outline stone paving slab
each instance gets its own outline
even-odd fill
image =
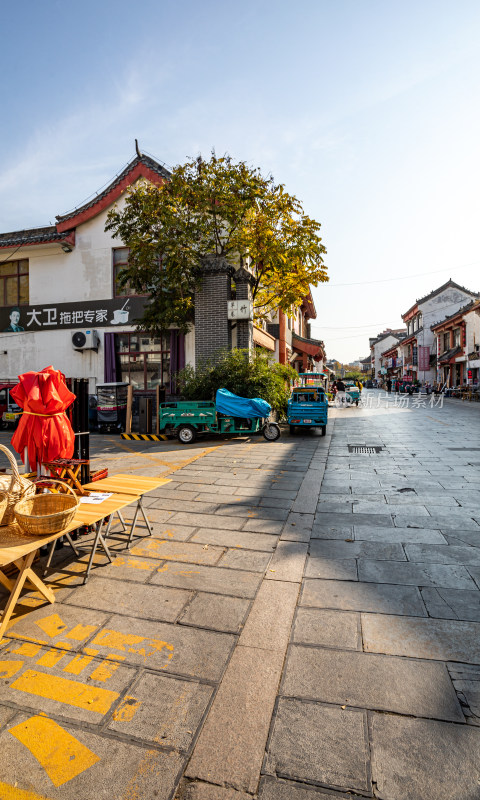
[[[176,500],[170,499],[157,499],[153,505],[149,508],[148,515],[154,522],[153,510],[161,509],[165,511],[176,512],[191,512],[197,514],[209,514],[216,513],[217,509],[218,503],[210,503],[199,501]]]
[[[107,729],[121,733],[142,741],[186,751],[190,748],[194,734],[202,720],[213,692],[211,687],[192,681],[180,680],[173,677],[149,673],[144,673],[130,690],[127,697],[123,700],[115,711]]]
[[[406,557],[402,547],[399,543],[384,543],[365,541],[357,541],[350,537],[345,537],[344,541],[338,540],[333,541],[323,540],[310,541],[310,552],[311,556],[318,558],[346,559],[367,558],[373,558],[381,560],[406,562]],[[351,542],[345,540],[351,538]]]
[[[362,641],[360,623],[360,617],[358,613],[309,608],[298,608],[292,634],[292,641],[296,643],[334,647],[351,650],[362,650]]]
[[[421,590],[422,598],[426,606],[429,616],[437,618],[452,619],[458,619],[468,621],[475,621],[480,622],[480,593],[478,590],[472,591],[467,590],[445,589],[423,588]]]
[[[441,516],[437,513],[436,516],[431,516],[425,520],[429,527],[436,530],[455,531],[456,529],[478,531],[480,534],[480,527],[469,515],[459,515],[451,516],[447,513]],[[395,517],[395,527],[412,527],[423,528],[423,522],[415,520],[411,517],[398,514]]]
[[[340,525],[330,524],[326,525],[322,524],[314,523],[311,534],[311,539],[333,539],[344,540],[348,538],[352,539],[354,538],[353,529],[353,520],[351,525]]]
[[[478,718],[476,721],[480,725],[480,679],[475,680],[454,680],[454,685],[456,690],[462,697],[462,702],[465,701],[471,714]]]
[[[6,637],[24,639],[40,644],[53,646],[70,651],[78,651],[109,618],[108,614],[98,611],[82,609],[56,602],[54,605],[44,604],[36,609],[28,608],[28,613],[21,617],[16,618],[7,628]]]
[[[250,572],[230,569],[220,567],[196,565],[191,567],[179,562],[167,562],[156,571],[151,577],[151,583],[156,585],[169,586],[190,590],[209,592],[243,598],[253,598],[261,582],[261,575]]]
[[[358,559],[358,574],[361,581],[377,583],[392,583],[405,585],[428,586],[462,589],[475,589],[475,584],[464,566],[433,563],[425,564],[419,564],[412,562],[403,563],[398,561],[368,560]]]
[[[308,544],[285,541],[279,541],[278,545],[272,558],[265,576],[266,579],[275,580],[301,582],[308,550]]]
[[[216,529],[225,527],[226,523],[224,518],[211,514],[184,513],[180,512],[174,514],[171,519],[171,523],[175,525],[198,526]],[[242,517],[230,517],[228,521],[228,528],[231,530],[240,530],[248,519],[246,516]]]
[[[165,538],[172,539],[175,541],[185,541],[189,539],[196,529],[194,526],[183,526],[170,524],[162,525],[155,524],[153,527],[153,538]]]
[[[256,791],[272,712],[281,672],[284,655],[283,651],[270,651],[247,647],[237,647],[230,661],[196,745],[186,772],[188,777],[222,785],[226,784],[240,791],[252,793]]]
[[[193,541],[185,542],[179,542],[148,537],[143,539],[133,546],[130,551],[132,555],[153,558],[160,560],[169,560],[195,564],[214,565],[217,563],[224,551],[222,547],[212,547],[206,548],[197,542]]]
[[[264,770],[267,774],[309,782],[334,789],[370,791],[369,756],[366,727],[366,712],[357,710],[345,709],[285,698],[280,698],[274,724],[267,750]]]
[[[377,785],[380,797],[398,800],[410,800],[418,798],[431,798],[437,800],[475,800],[479,797],[480,771],[480,732],[478,728],[441,722],[374,714],[372,720],[372,764],[373,778]]]
[[[356,540],[360,540],[374,542],[379,542],[384,544],[391,543],[400,543],[402,544],[411,542],[415,543],[436,544],[442,545],[446,544],[445,538],[439,531],[427,529],[407,528],[385,528],[354,525],[354,536]]]
[[[406,546],[405,550],[408,560],[419,563],[435,563],[444,564],[473,565],[480,565],[480,548],[468,546],[448,546],[420,544],[412,544]]]
[[[288,516],[288,512],[286,509],[265,507],[261,508],[255,506],[244,504],[227,504],[219,507],[216,514],[220,516],[237,516],[242,513],[250,519],[258,519],[262,522],[268,522],[272,520],[284,522]],[[229,524],[227,520],[225,524]]]
[[[354,581],[358,580],[357,569],[357,563],[355,559],[350,559],[336,560],[327,558],[315,557],[309,557],[304,575],[309,578],[318,578],[342,580],[350,580]]]
[[[229,549],[222,557],[218,563],[218,567],[225,567],[231,569],[245,570],[255,572],[265,572],[271,559],[271,554],[266,552],[261,552],[233,549]]]
[[[196,627],[225,632],[239,633],[250,606],[250,601],[245,599],[205,593],[199,593],[191,602],[188,607],[181,615],[179,619],[180,623]]]
[[[462,546],[463,544],[467,544],[472,547],[480,547],[480,533],[473,530],[466,531],[460,530],[453,531],[443,531],[445,538],[449,544],[454,544]]]
[[[427,615],[419,592],[418,587],[328,580],[306,579],[301,592],[300,605],[304,606],[344,610],[377,612],[381,615],[393,614],[423,617]]]
[[[184,785],[176,796],[176,800],[252,800],[252,795],[236,791],[237,790],[217,786],[207,783],[195,781]]]
[[[240,646],[285,652],[287,645],[299,591],[299,584],[276,581],[264,581],[261,585],[239,639]]]
[[[476,664],[480,663],[480,624],[475,622],[453,620],[421,619],[408,616],[392,616],[385,614],[361,613],[364,647],[365,651],[418,658],[446,661],[450,660]]]
[[[283,521],[264,519],[254,518],[256,519],[248,519],[241,531],[248,531],[278,535],[282,532],[283,526]],[[263,509],[261,513],[265,512],[265,516],[267,516],[268,509]]]
[[[0,787],[3,796],[17,800],[95,800],[101,797],[125,800],[134,797],[143,798],[154,797],[158,800],[169,800],[186,758],[175,751],[167,752],[149,750],[131,743],[99,735],[75,726],[61,724],[42,715],[18,714],[0,734],[0,745],[2,753],[2,780]]]
[[[173,622],[193,596],[192,592],[176,588],[140,584],[93,576],[85,586],[78,587],[68,598],[68,605],[73,605],[148,619],[154,619],[169,622]]]
[[[315,526],[332,526],[338,528],[342,526],[352,526],[354,523],[360,525],[373,525],[383,527],[393,527],[392,519],[390,515],[372,514],[373,515],[365,514],[341,513],[324,513],[318,510],[315,516]]]
[[[121,658],[124,663],[170,673],[212,681],[219,681],[235,640],[233,636],[229,634],[198,630],[184,626],[140,620],[114,615],[93,637],[88,648],[89,653],[93,650],[101,657]]]
[[[230,548],[235,547],[267,552],[269,553],[273,552],[279,537],[274,535],[245,531],[225,530],[201,528],[193,535],[191,543],[201,543],[216,546],[217,552],[219,547]],[[225,526],[225,519],[223,523]]]
[[[258,800],[353,800],[360,797],[359,795],[345,794],[336,792],[333,796],[330,792],[327,793],[320,790],[316,787],[310,787],[289,781],[281,780],[268,777],[262,779],[258,796]],[[232,797],[233,800],[237,799]]]
[[[56,716],[71,722],[84,722],[94,725],[100,725],[104,719],[119,703],[122,693],[130,686],[136,675],[135,669],[114,662],[97,659],[92,656],[68,652],[23,642],[12,644],[1,654],[0,673],[4,679],[0,683],[0,703],[14,704],[18,707],[27,706],[36,711]]]
[[[304,698],[339,705],[344,705],[452,721],[463,722],[464,717],[445,665],[423,661],[359,652],[335,650],[292,645],[289,651],[280,693],[284,695]]]

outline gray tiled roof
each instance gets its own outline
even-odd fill
[[[57,233],[56,226],[47,226],[38,228],[28,229],[0,234],[0,247],[12,246],[13,247],[28,244],[42,243],[52,241],[63,241],[70,232]]]

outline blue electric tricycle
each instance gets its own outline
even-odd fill
[[[300,373],[301,386],[294,388],[288,404],[287,417],[291,434],[295,433],[298,428],[320,428],[323,437],[325,435],[328,418],[328,403],[323,383],[324,373]]]

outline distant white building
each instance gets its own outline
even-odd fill
[[[406,334],[406,328],[399,329],[387,329],[376,337],[370,339],[371,365],[372,373],[372,377],[379,381],[382,377],[382,375],[386,374],[386,370],[382,363],[381,357],[382,353],[390,349],[393,345],[398,343]]]
[[[423,383],[427,382],[431,384],[437,382],[437,376],[435,339],[432,326],[453,315],[462,307],[479,297],[478,293],[473,292],[459,285],[450,279],[444,284],[417,301],[401,316],[407,327],[407,335],[403,340],[399,349],[399,355],[403,360],[403,369],[404,375]]]

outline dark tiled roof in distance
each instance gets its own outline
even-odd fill
[[[448,362],[454,357],[460,353],[462,348],[459,346],[457,346],[448,351],[447,351],[440,355],[438,359],[439,363],[443,363]]]
[[[476,299],[472,299],[471,301],[464,306],[460,308],[454,313],[448,316],[431,326],[430,326],[432,331],[437,327],[442,325],[460,315],[468,312],[475,303],[477,302]]]
[[[55,225],[46,227],[36,228],[0,234],[0,247],[17,246],[29,244],[42,243],[52,241],[63,241],[69,232],[58,233]]]
[[[414,307],[425,302],[443,291],[448,288],[455,288],[473,297],[478,298],[480,295],[464,287],[449,279],[448,281],[438,288],[432,291],[428,294],[421,298],[416,300],[416,301],[407,311],[402,314],[402,317],[406,316]]]
[[[305,338],[300,336],[296,333],[292,331],[292,338],[294,338],[298,340],[303,343],[316,345],[322,347],[324,347],[324,343],[322,340],[318,340],[310,338]]]

